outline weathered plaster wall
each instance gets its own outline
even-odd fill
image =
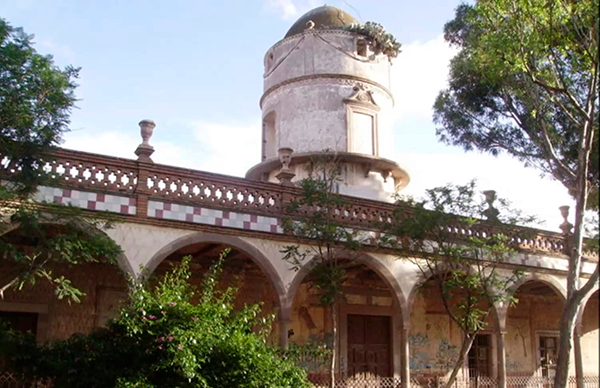
[[[393,178],[389,178],[385,181],[379,172],[370,172],[366,177],[364,171],[364,167],[354,163],[346,163],[342,166],[339,187],[339,193],[342,194],[357,197],[378,200],[385,202],[393,202],[395,199],[395,183]],[[293,181],[297,182],[308,177],[308,164],[297,164],[290,167],[295,176]],[[275,170],[270,173],[268,181],[277,182],[276,176],[280,170]]]
[[[266,52],[265,59],[265,70],[264,91],[288,79],[317,74],[339,74],[352,75],[364,78],[368,78],[390,89],[390,82],[389,63],[387,57],[380,56],[374,60],[368,60],[363,57],[352,57],[346,53],[356,54],[356,36],[350,33],[333,29],[333,31],[319,31],[315,33],[310,32],[294,36],[277,43]]]
[[[102,264],[85,264],[70,268],[57,266],[52,269],[56,275],[64,274],[70,278],[75,286],[86,294],[81,300],[81,303],[69,303],[65,300],[58,300],[54,293],[54,289],[45,281],[39,279],[35,287],[28,287],[19,292],[8,291],[4,301],[0,302],[0,310],[9,311],[34,312],[40,313],[38,321],[38,340],[65,339],[76,333],[88,333],[95,327],[103,324],[118,311],[119,301],[126,296],[126,283],[125,278],[120,269],[114,266]],[[1,273],[7,268],[0,268]]]
[[[600,341],[599,334],[599,317],[600,317],[598,297],[598,291],[596,294],[591,297],[587,304],[583,313],[582,322],[582,335],[580,339],[582,356],[584,374],[589,375],[598,375],[600,371],[600,363],[598,346]]]
[[[117,223],[112,229],[107,230],[107,234],[120,246],[128,260],[131,268],[136,276],[141,272],[156,253],[177,239],[195,233],[188,230],[129,223]]]
[[[283,86],[268,94],[263,102],[263,111],[265,116],[275,112],[276,148],[289,147],[297,153],[329,149],[339,151],[352,151],[348,148],[347,127],[347,112],[344,100],[354,94],[355,81],[334,82],[329,79],[319,79],[291,83]],[[380,109],[378,113],[378,129],[381,129],[378,144],[384,144],[390,142],[390,132],[387,128],[391,122],[385,116],[391,114],[392,103],[389,96],[376,87],[370,87],[373,93],[373,97]]]
[[[388,286],[376,273],[361,265],[350,271],[344,283],[344,295],[340,303],[338,318],[339,326],[337,331],[341,342],[347,328],[341,327],[346,320],[344,316],[349,310],[354,314],[372,315],[374,309],[392,317],[394,311],[398,310]],[[333,343],[331,313],[331,308],[322,306],[319,301],[319,292],[309,279],[300,285],[296,294],[292,308],[290,329],[294,332],[289,341],[299,344],[310,343],[325,344],[330,348]],[[305,366],[310,373],[326,373],[325,366],[308,360]],[[342,344],[338,342],[338,366],[344,370],[347,348]]]
[[[539,340],[536,335],[558,335],[559,329],[559,323],[563,302],[559,297],[554,295],[546,296],[527,295],[517,294],[518,302],[515,306],[509,308],[506,326],[507,332],[505,336],[506,345],[507,375],[530,375],[538,370],[539,362],[538,352]]]
[[[462,334],[459,327],[453,322],[447,314],[438,291],[430,285],[420,289],[414,302],[410,317],[410,331],[409,342],[411,375],[416,377],[421,376],[444,375],[452,370],[460,349]]]

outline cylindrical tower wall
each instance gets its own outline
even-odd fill
[[[383,145],[389,145],[393,112],[393,98],[388,88],[390,83],[389,60],[383,55],[374,56],[367,48],[361,52],[363,37],[342,30],[311,30],[280,41],[267,51],[265,58],[264,96],[261,100],[264,127],[263,140],[263,160],[275,157],[277,148],[290,147],[296,152],[321,151],[325,149],[366,154],[377,156],[390,156]],[[372,145],[358,145],[368,135],[355,133],[359,130],[353,116],[360,122],[372,118]],[[356,87],[369,94],[370,99],[349,101],[353,96],[357,98]],[[359,106],[357,113],[353,106]]]
[[[275,137],[265,137],[265,146],[268,150],[264,159],[275,156],[277,149],[285,147],[293,148],[295,152],[321,151],[327,149],[345,152],[367,153],[376,156],[385,156],[383,145],[390,142],[391,122],[389,118],[392,114],[393,102],[387,92],[366,82],[343,78],[329,77],[325,78],[307,78],[291,83],[282,85],[263,98],[263,122],[274,117]],[[373,117],[373,132],[374,152],[365,152],[365,148],[357,148],[356,142],[352,142],[349,123],[352,119],[352,103],[345,101],[355,93],[354,89],[357,85],[369,90],[377,105],[371,106],[357,102],[356,106],[364,108],[360,111],[370,113]]]
[[[307,29],[313,18],[321,23],[335,23],[341,11],[323,7],[310,12],[298,21],[306,20],[306,28],[277,43],[267,51],[264,60],[264,91],[260,104],[263,114],[263,138],[261,163],[251,168],[246,176],[251,179],[260,179],[277,182],[281,166],[277,155],[279,149],[291,148],[294,154],[291,166],[295,181],[305,178],[311,169],[311,158],[324,151],[339,153],[341,177],[337,192],[354,196],[392,202],[394,193],[406,186],[409,180],[408,174],[391,160],[392,128],[394,113],[394,100],[390,90],[390,60],[384,55],[374,55],[364,36],[341,29]],[[333,12],[335,19],[328,19],[327,12]]]
[[[267,91],[274,86],[294,78],[317,74],[332,74],[353,76],[366,79],[390,89],[390,64],[388,58],[382,55],[374,56],[368,47],[362,53],[362,44],[358,44],[365,39],[357,34],[337,29],[339,30],[309,30],[301,34],[295,35],[278,42],[268,50],[264,58],[265,69],[264,78],[264,90]]]

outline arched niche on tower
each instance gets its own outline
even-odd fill
[[[263,124],[262,122],[263,130],[262,155],[262,161],[273,158],[277,156],[277,145],[276,122],[276,111],[271,111],[263,117]]]

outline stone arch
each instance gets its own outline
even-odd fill
[[[582,302],[580,310],[579,315],[582,315],[588,302],[593,296],[598,297],[598,293],[600,290],[600,288],[599,287],[595,287],[589,294],[586,298],[582,300]]]
[[[581,305],[577,314],[577,319],[576,324],[581,326],[582,322],[584,313],[586,309],[586,307],[589,301],[594,298],[598,299],[598,295],[600,291],[600,287],[595,287],[589,294],[586,298],[582,300]]]
[[[559,296],[560,296],[563,302],[566,300],[567,293],[565,288],[563,284],[558,280],[554,277],[550,275],[541,273],[529,273],[522,278],[518,281],[513,284],[509,289],[510,295],[514,295],[517,291],[519,287],[528,282],[534,281],[538,282],[543,283],[548,286]]]
[[[126,256],[124,251],[121,251],[116,257],[117,264],[122,271],[128,275],[135,276],[135,272],[128,257]],[[8,227],[0,232],[0,236],[2,236],[12,232],[18,229],[19,225],[13,223]],[[107,237],[114,241],[114,239],[108,235],[105,231],[94,228],[95,231],[103,234]],[[91,225],[84,220],[80,220],[80,222],[88,226],[88,227],[93,228]]]
[[[517,291],[519,287],[528,282],[534,281],[542,283],[548,286],[561,298],[563,302],[566,300],[566,291],[562,284],[556,279],[550,275],[537,273],[530,273],[512,285],[508,290],[508,295],[514,295]],[[506,328],[506,323],[508,316],[508,306],[504,303],[495,303],[492,309],[494,322],[500,330],[504,331]]]
[[[379,260],[371,255],[366,253],[362,253],[353,259],[359,263],[363,264],[374,271],[387,285],[392,290],[393,298],[400,308],[401,317],[405,323],[409,317],[405,317],[406,302],[406,298],[397,280],[390,270]],[[295,295],[299,287],[315,266],[318,260],[314,258],[309,261],[297,272],[288,288],[285,309],[288,314],[291,310]],[[335,254],[335,258],[347,258],[340,251]]]
[[[352,269],[367,275],[358,282],[362,284],[355,287],[367,287],[377,284],[381,292],[385,286],[385,297],[388,301],[379,305],[371,302],[370,298],[349,300],[339,303],[337,316],[338,332],[337,373],[343,378],[353,376],[352,368],[342,360],[350,360],[351,343],[350,339],[351,327],[364,327],[359,322],[366,326],[366,319],[379,319],[383,316],[381,322],[389,322],[390,338],[390,361],[388,373],[408,379],[408,369],[407,322],[410,316],[405,313],[406,299],[398,280],[384,261],[365,252],[350,258],[340,249],[334,253],[334,257],[343,260],[352,259],[347,275],[347,280],[351,282],[357,279],[352,276]],[[304,285],[310,279],[309,274],[319,262],[318,258],[312,256],[295,275],[288,287],[286,311],[292,329],[291,334],[295,339],[290,341],[298,343],[315,340],[312,336],[316,334],[316,340],[332,345],[327,336],[332,339],[331,324],[333,316],[325,311],[325,306],[320,306],[321,312],[313,310],[314,315],[309,310],[317,305],[310,303],[310,295]],[[322,377],[324,370],[317,368],[307,370],[309,375],[314,374]],[[348,289],[348,296],[361,294],[359,288],[355,288],[356,293]],[[294,334],[293,329],[302,329]],[[369,279],[363,284],[363,279]],[[358,320],[351,321],[351,317]],[[389,323],[384,323],[384,327]]]
[[[407,310],[410,314],[412,307],[420,289],[421,285],[433,276],[437,274],[445,272],[450,270],[450,268],[443,264],[437,268],[437,271],[433,271],[428,269],[418,275],[418,277],[409,292],[406,303]]]
[[[149,260],[144,269],[144,273],[149,274],[153,272],[163,260],[176,251],[189,245],[200,243],[213,243],[225,245],[242,251],[248,255],[251,259],[266,275],[277,294],[276,299],[280,317],[284,313],[284,309],[286,298],[285,288],[282,280],[277,271],[271,262],[260,250],[250,243],[235,236],[210,233],[196,233],[184,236],[168,244],[162,248]]]

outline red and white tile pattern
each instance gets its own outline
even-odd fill
[[[148,217],[155,218],[189,222],[201,224],[241,229],[274,233],[284,233],[279,219],[274,217],[268,217],[229,211],[224,211],[199,207],[190,206],[154,201],[148,201]]]
[[[129,215],[136,215],[136,199],[122,196],[118,196],[100,193],[87,192],[76,190],[41,186],[39,189],[35,199],[41,201],[63,204],[69,204],[73,206],[89,210],[106,211]]]

